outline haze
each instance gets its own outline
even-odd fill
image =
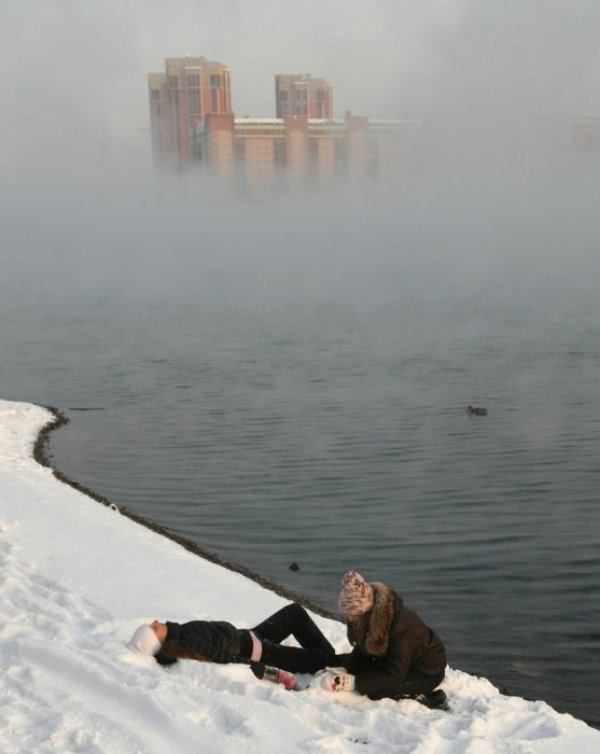
[[[210,293],[253,288],[258,297],[274,293],[310,297],[340,293],[393,295],[398,282],[418,270],[419,280],[446,278],[472,284],[517,272],[521,281],[541,262],[557,276],[578,269],[583,286],[596,274],[598,161],[574,166],[557,134],[566,134],[572,116],[600,113],[600,6],[593,0],[506,0],[502,2],[423,0],[365,2],[345,1],[221,0],[158,2],[95,0],[3,1],[0,35],[3,125],[0,152],[3,186],[0,235],[4,296],[65,296],[67,290],[88,294],[108,290],[128,296],[173,292]],[[201,53],[231,69],[234,110],[237,115],[274,116],[274,74],[301,70],[326,79],[333,85],[336,117],[348,110],[373,117],[397,117],[408,113],[424,122],[422,171],[400,186],[354,187],[311,197],[265,198],[261,203],[231,198],[199,176],[167,177],[154,174],[151,164],[146,73],[163,69],[164,57]]]

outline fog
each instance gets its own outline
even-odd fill
[[[444,282],[462,293],[502,288],[530,297],[566,278],[575,281],[571,293],[592,286],[597,271],[599,160],[577,161],[568,152],[568,125],[572,116],[599,113],[600,7],[589,0],[509,0],[493,3],[442,0],[293,2],[278,0],[143,1],[4,0],[0,42],[3,123],[0,154],[3,187],[0,212],[3,299],[108,296],[202,295],[227,305],[242,298],[312,301],[334,297],[387,299],[410,287],[421,290]],[[227,65],[231,70],[233,107],[237,115],[274,116],[274,73],[306,70],[333,85],[335,116],[349,110],[374,117],[396,117],[408,113],[424,122],[419,170],[399,185],[343,187],[316,195],[260,198],[232,197],[202,175],[166,176],[152,171],[146,73],[163,69],[165,57],[200,53]]]

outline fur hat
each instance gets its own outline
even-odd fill
[[[351,570],[344,575],[342,582],[342,588],[339,598],[339,606],[346,616],[353,617],[363,614],[372,608],[373,604],[373,588],[358,572]]]
[[[160,650],[162,645],[153,630],[149,625],[141,625],[134,633],[128,644],[130,650],[143,654],[148,654],[153,656]]]

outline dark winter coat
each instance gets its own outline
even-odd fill
[[[416,678],[417,687],[419,679],[423,679],[426,691],[434,687],[443,679],[446,663],[445,648],[439,637],[413,612],[404,606],[403,601],[388,585],[373,581],[374,607],[357,623],[348,625],[348,638],[355,649],[348,655],[343,655],[342,665],[355,676],[355,686],[357,691],[373,699],[389,697],[396,698],[412,694]]]
[[[178,658],[191,659],[221,663],[228,663],[239,657],[240,651],[240,631],[228,622],[206,621],[192,621],[184,624],[169,622],[165,623],[168,630],[167,637],[159,653],[155,656],[158,662],[162,664],[173,662]]]

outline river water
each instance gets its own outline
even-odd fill
[[[57,406],[71,421],[50,438],[52,464],[72,480],[222,557],[335,612],[340,577],[348,567],[393,585],[443,638],[451,666],[485,676],[514,694],[541,699],[599,726],[600,620],[600,380],[600,220],[596,166],[516,174],[479,164],[468,174],[462,162],[457,173],[415,176],[401,187],[356,187],[349,192],[248,201],[227,199],[192,178],[142,184],[129,177],[102,191],[55,177],[5,196],[0,224],[0,398]],[[488,417],[469,417],[468,404],[486,405]]]
[[[433,283],[423,276],[400,295],[358,300],[340,294],[312,300],[229,300],[223,305],[195,296],[84,297],[78,298],[12,296],[1,307],[2,398],[57,406],[71,421],[49,440],[52,465],[104,497],[333,611],[341,574],[355,567],[369,579],[389,581],[444,639],[451,666],[486,676],[513,694],[540,699],[598,725],[600,652],[600,413],[598,401],[600,303],[594,287],[583,279],[553,277],[541,294],[524,295],[531,280],[500,294],[495,286],[480,285],[475,295],[460,293],[438,276]],[[488,417],[470,417],[467,404],[487,405]]]

